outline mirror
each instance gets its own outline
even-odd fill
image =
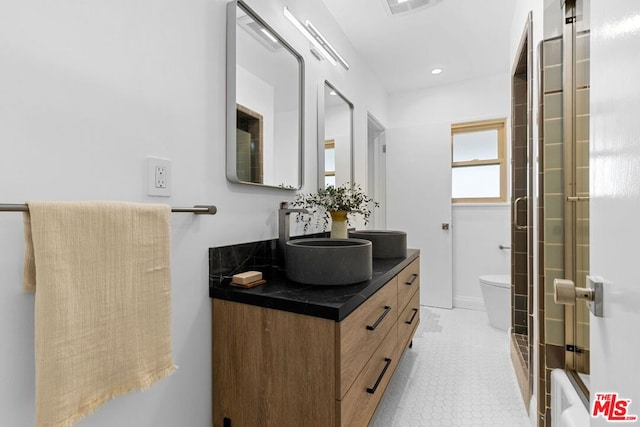
[[[227,4],[227,100],[226,117],[227,154],[226,159],[227,179],[232,182],[299,190],[302,183],[303,105],[303,59],[282,38],[242,1],[233,1]]]
[[[346,99],[333,85],[325,81],[319,90],[318,115],[318,147],[319,171],[318,184],[320,189],[330,185],[339,186],[347,182],[353,183],[353,146],[352,142],[353,128],[352,124],[353,110],[353,104]]]

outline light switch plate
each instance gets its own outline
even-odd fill
[[[172,176],[171,169],[171,161],[167,159],[162,159],[153,157],[149,157],[147,160],[147,194],[151,196],[170,197],[171,195],[171,180]]]

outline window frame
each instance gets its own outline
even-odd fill
[[[451,168],[452,176],[454,168],[474,167],[481,166],[499,165],[500,169],[500,197],[451,198],[452,203],[507,203],[507,163],[506,140],[506,118],[501,119],[497,119],[451,124]],[[454,162],[454,138],[457,134],[478,132],[489,130],[497,130],[497,153],[498,157],[494,159],[490,159],[463,161]]]

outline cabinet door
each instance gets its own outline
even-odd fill
[[[420,317],[420,293],[416,288],[416,291],[407,305],[398,318],[398,333],[399,355],[405,350],[413,336],[414,333],[419,323]]]
[[[335,333],[335,321],[215,299],[213,303],[213,412],[214,426],[223,427],[225,418],[230,419],[232,427],[281,426],[324,426],[335,425]]]
[[[397,331],[394,323],[392,328],[372,356],[343,399],[338,401],[340,418],[338,425],[348,427],[368,425],[397,365],[400,353],[397,348]]]
[[[363,304],[339,324],[339,334],[338,341],[340,350],[338,371],[339,373],[336,399],[341,399],[349,389],[357,376],[386,335],[394,326],[399,313],[397,301],[397,278],[394,277]]]
[[[401,311],[405,308],[407,303],[416,291],[419,291],[420,285],[420,258],[418,258],[398,274],[398,303]]]

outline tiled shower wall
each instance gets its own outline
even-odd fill
[[[538,426],[551,426],[550,411],[550,375],[552,368],[565,368],[565,306],[554,303],[553,279],[567,277],[564,270],[565,242],[565,206],[563,117],[562,38],[553,38],[543,42],[540,54],[542,60],[540,110],[543,123],[540,133],[539,160],[542,165],[539,180],[540,197],[538,217],[542,219],[539,225],[539,283],[544,285],[539,287],[539,362],[540,370],[538,390],[546,390],[538,396]],[[576,72],[577,82],[576,105],[577,114],[576,129],[576,180],[578,196],[588,196],[589,126],[589,33],[578,34],[576,42]],[[579,201],[577,205],[576,237],[577,241],[577,269],[576,286],[583,286],[588,272],[589,247],[588,236],[588,201]],[[581,300],[575,306],[576,319],[575,344],[583,351],[576,359],[579,371],[588,373],[589,351],[589,315],[587,307]]]
[[[541,50],[542,65],[541,78],[541,115],[543,123],[540,133],[539,160],[542,165],[539,186],[541,196],[540,201],[539,248],[540,272],[539,283],[544,285],[539,287],[539,368],[538,426],[550,426],[550,370],[554,368],[564,368],[565,359],[564,348],[564,306],[555,304],[553,294],[553,282],[555,278],[564,278],[564,188],[563,101],[562,46],[561,37],[544,41]]]
[[[511,241],[512,259],[511,272],[513,288],[512,297],[512,329],[515,334],[528,335],[528,277],[527,256],[528,252],[527,229],[517,229],[516,219],[518,219],[521,225],[527,225],[527,201],[521,201],[518,205],[517,216],[512,209]],[[517,71],[513,78],[513,97],[512,101],[514,110],[512,142],[512,206],[516,199],[527,196],[527,188],[528,182],[527,175],[528,147],[527,140],[528,136],[527,127],[527,89],[528,85],[526,69]]]
[[[590,100],[589,96],[590,92],[589,63],[590,39],[588,31],[577,35],[576,40],[576,83],[577,87],[576,102],[576,167],[577,171],[576,182],[577,196],[586,197],[581,201],[577,202],[576,217],[577,271],[576,278],[576,286],[586,287],[586,278],[589,273],[589,139]],[[590,353],[589,330],[589,312],[587,304],[580,300],[576,306],[576,320],[575,343],[582,351],[576,361],[576,370],[585,373],[589,373],[589,357]]]

